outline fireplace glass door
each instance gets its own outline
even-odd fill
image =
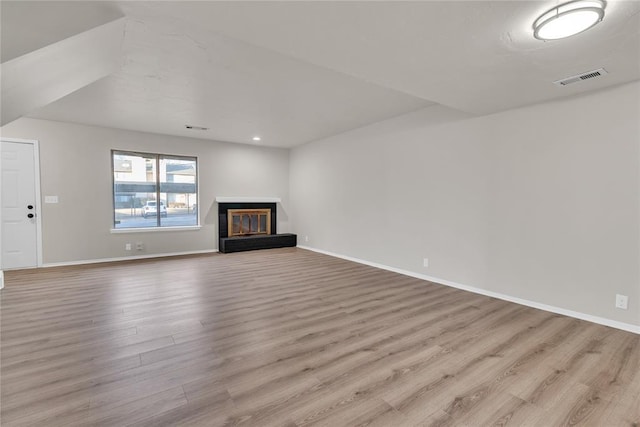
[[[241,236],[245,236],[265,234],[266,235],[271,234],[271,211],[268,209],[229,209],[227,214],[228,216],[228,237]]]

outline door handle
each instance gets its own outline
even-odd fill
[[[31,219],[32,218],[35,216],[34,214],[30,213],[26,216]]]

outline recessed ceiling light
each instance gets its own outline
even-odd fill
[[[187,129],[194,130],[198,130],[205,131],[210,129],[206,127],[204,127],[190,125],[185,125],[186,130]]]
[[[554,40],[568,37],[582,32],[594,26],[602,20],[604,16],[604,9],[606,5],[605,0],[574,0],[555,7],[540,16],[533,24],[534,32],[534,37],[541,40]]]
[[[252,139],[252,140],[258,142],[256,141],[261,141],[261,137],[257,136],[254,136]]]

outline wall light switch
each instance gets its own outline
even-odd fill
[[[428,268],[429,266],[429,260],[428,258],[424,258],[423,261],[423,267]]]
[[[45,203],[50,204],[54,204],[58,203],[58,196],[45,196],[44,201]]]

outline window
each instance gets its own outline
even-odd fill
[[[194,226],[198,225],[197,192],[197,158],[189,157],[119,151],[113,150],[112,155],[114,223],[114,229]]]

